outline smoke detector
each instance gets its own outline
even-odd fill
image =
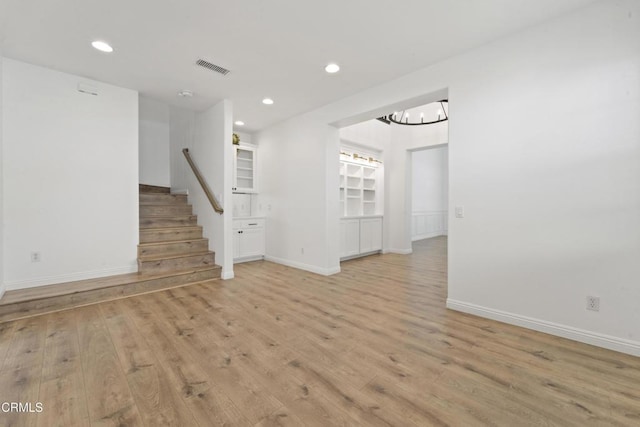
[[[178,96],[183,97],[193,97],[194,93],[192,91],[188,90],[182,90],[178,92]]]

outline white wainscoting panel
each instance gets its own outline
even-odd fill
[[[448,211],[420,211],[412,213],[412,241],[424,239],[448,234]]]

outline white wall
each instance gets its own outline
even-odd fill
[[[140,95],[139,100],[139,182],[143,184],[169,187],[171,184],[170,173],[170,105]]]
[[[245,132],[236,131],[233,133],[235,133],[240,137],[240,141],[243,143],[247,143],[251,144],[253,139],[252,134]]]
[[[171,188],[172,192],[186,192],[188,188],[187,180],[189,176],[187,173],[192,174],[182,152],[182,148],[189,148],[193,146],[195,129],[195,122],[196,116],[195,112],[171,106],[170,109],[170,168]]]
[[[4,220],[5,224],[4,247],[5,282],[8,290],[137,271],[136,250],[138,237],[138,93],[133,91],[4,58],[3,64],[3,114]],[[97,88],[98,96],[81,93],[76,89],[81,82]],[[31,252],[40,252],[41,262],[31,262]]]
[[[374,119],[375,120],[369,120],[345,127],[339,129],[340,138],[345,144],[353,143],[364,146],[373,148],[382,152],[388,148],[391,140],[391,126]]]
[[[267,221],[266,234],[266,259],[323,274],[330,274],[339,270],[339,258],[332,256],[339,253],[337,236],[339,232],[339,138],[337,129],[313,121],[303,115],[253,136],[259,143],[259,158],[258,179],[262,203],[266,210]]]
[[[411,167],[412,179],[412,237],[413,241],[447,234],[448,206],[448,149],[446,145],[435,148],[419,150],[412,152],[412,163]]]
[[[468,56],[466,63],[475,64],[473,77],[460,78],[452,90],[452,115],[450,152],[452,205],[464,205],[467,217],[450,225],[449,306],[640,354],[640,205],[640,22],[639,2],[613,1],[596,3],[588,9]],[[587,294],[601,297],[600,313],[585,311]],[[481,108],[481,99],[489,100],[490,108]]]
[[[171,186],[173,191],[188,191],[189,202],[193,205],[194,214],[198,215],[198,223],[203,226],[204,236],[209,239],[210,250],[215,251],[216,263],[222,266],[222,279],[233,279],[232,220],[232,194],[231,189],[233,157],[232,134],[232,106],[230,101],[222,101],[202,113],[195,113],[172,107],[170,112]],[[224,214],[220,215],[216,213],[187,163],[182,152],[182,148],[188,148],[191,156],[224,210]]]
[[[385,113],[390,105],[438,94],[447,89],[450,102],[449,138],[450,180],[449,237],[449,307],[640,355],[640,262],[640,141],[640,3],[630,0],[599,1],[579,11],[532,28],[274,126],[257,135],[260,144],[269,139],[271,154],[262,167],[277,169],[275,180],[285,187],[273,194],[281,207],[292,210],[279,213],[277,221],[289,221],[270,236],[269,246],[292,259],[306,227],[322,227],[327,212],[312,202],[325,194],[330,205],[339,195],[325,191],[326,179],[336,171],[323,165],[314,166],[323,140],[332,145],[328,123],[351,123]],[[312,234],[313,254],[338,238],[338,232],[329,227]],[[585,311],[585,295],[601,297],[601,312]],[[465,206],[466,218],[452,220],[453,206]],[[325,265],[321,256],[306,261],[311,265]],[[399,164],[408,159],[400,155]],[[391,169],[387,160],[384,171]]]
[[[4,266],[4,193],[3,186],[4,188],[3,159],[3,59],[1,45],[0,46],[0,297],[1,299],[5,291]]]
[[[448,206],[448,198],[447,179],[448,171],[447,156],[448,146],[441,146],[436,148],[414,151],[412,154],[412,180],[413,184],[412,193],[412,212],[427,211],[440,211],[447,210]]]

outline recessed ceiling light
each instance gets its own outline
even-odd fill
[[[262,103],[266,105],[270,105],[274,104],[274,101],[270,98],[264,98],[262,101]]]
[[[243,121],[237,120],[239,121],[235,121],[234,124],[238,126],[244,126],[245,123]]]
[[[340,69],[340,68],[337,64],[333,63],[330,63],[325,67],[325,71],[328,73],[332,73],[330,74],[337,73]]]
[[[91,43],[94,48],[103,52],[109,53],[113,52],[114,49],[107,43],[103,41],[94,41]]]
[[[178,92],[178,96],[183,97],[193,97],[194,93],[192,91],[188,90],[180,90],[182,91]]]

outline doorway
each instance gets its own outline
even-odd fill
[[[448,189],[448,144],[442,144],[410,152],[411,153],[411,243],[426,239],[448,235],[448,202],[449,198]]]

